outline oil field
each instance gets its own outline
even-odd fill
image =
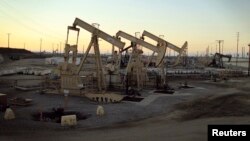
[[[101,23],[107,25],[103,17],[107,16],[105,10],[112,2],[115,9],[106,9],[112,14],[108,19],[114,22],[105,28],[98,23],[92,23],[85,20],[84,15],[76,14],[81,8],[76,4],[66,2],[54,0],[47,8],[42,6],[48,5],[48,1],[31,2],[30,0],[11,1],[3,0],[0,4],[1,16],[5,21],[0,29],[4,34],[0,34],[0,77],[0,140],[7,141],[18,140],[22,141],[33,140],[126,140],[158,140],[179,141],[208,140],[209,132],[208,125],[250,125],[250,119],[250,78],[250,32],[245,23],[250,24],[250,20],[234,21],[229,27],[227,19],[221,20],[223,30],[229,29],[223,32],[206,28],[221,24],[213,22],[216,18],[212,18],[210,23],[205,23],[201,13],[211,17],[212,9],[219,13],[217,18],[231,15],[231,5],[236,4],[240,7],[231,20],[233,21],[235,15],[241,14],[241,18],[249,16],[250,11],[246,6],[249,2],[244,0],[234,1],[209,2],[205,0],[197,3],[192,0],[188,4],[182,0],[178,2],[166,1],[172,4],[160,1],[148,1],[132,4],[132,0],[117,2],[111,0],[104,2],[97,1],[89,4],[94,9],[90,9],[86,6],[85,12],[93,13],[86,17],[93,17],[96,5],[96,11],[104,13],[98,13]],[[184,8],[186,4],[197,9],[188,11],[187,15],[197,14],[197,18],[201,20],[199,24],[204,24],[205,29],[191,26],[194,21],[189,21],[178,27],[178,23],[181,19],[180,12],[185,16],[186,10],[175,13],[177,17],[172,17],[170,24],[174,24],[173,31],[169,28],[165,21],[157,16],[156,11],[161,11],[168,7],[171,12],[175,8]],[[135,9],[148,13],[148,17],[137,12],[127,21],[112,12],[118,9],[122,11],[131,6],[131,11],[121,12],[128,15]],[[136,6],[147,8],[154,2],[159,8],[154,9],[155,13]],[[63,16],[63,11],[67,5],[71,6],[69,14],[65,14],[64,21],[60,20]],[[214,3],[224,6],[224,10],[209,7]],[[39,15],[44,18],[43,22],[32,20],[34,15],[39,18]],[[59,16],[51,21],[45,19],[51,16]],[[188,27],[195,35],[185,33]],[[7,31],[12,22],[15,29]],[[233,24],[242,26],[240,28],[230,28]],[[155,24],[154,19],[157,23],[161,21],[167,25]],[[8,37],[3,42],[1,35]],[[227,36],[229,31],[233,31],[233,35]],[[142,22],[137,19],[140,14]],[[43,37],[34,40],[38,35]],[[164,33],[168,28],[170,33]],[[168,39],[162,34],[168,34]],[[27,20],[20,20],[23,16]],[[38,23],[39,28],[33,24]],[[250,126],[245,129],[250,131]],[[115,33],[109,35],[110,31]],[[139,29],[134,29],[138,25]]]

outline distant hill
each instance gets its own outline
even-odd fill
[[[0,54],[5,58],[7,58],[13,60],[18,60],[22,58],[26,58],[34,57],[38,56],[34,53],[25,49],[14,48],[10,48],[0,47]]]
[[[3,54],[35,54],[33,53],[32,52],[25,49],[13,48],[8,48],[0,47],[0,53]]]

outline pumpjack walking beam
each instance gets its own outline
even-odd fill
[[[156,66],[158,66],[163,61],[165,54],[166,50],[163,48],[158,47],[151,44],[133,36],[126,33],[122,31],[118,31],[116,35],[116,37],[119,37],[120,36],[136,44],[138,44],[144,47],[146,47],[146,48],[155,52],[158,53],[156,62]]]
[[[145,30],[144,29],[142,36],[142,38],[143,40],[145,35],[146,37],[150,38],[158,43],[158,45],[167,47],[179,53],[179,55],[174,65],[177,65],[179,63],[180,59],[181,56],[185,55],[187,48],[188,44],[187,41],[185,42],[181,48],[180,48],[173,44],[151,33]]]

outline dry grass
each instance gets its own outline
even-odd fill
[[[216,117],[237,116],[249,116],[250,114],[250,94],[240,93],[234,93],[232,94],[222,94],[218,95],[208,96],[190,101],[188,102],[177,104],[174,111],[171,116],[176,119],[179,120],[191,120],[201,118]]]

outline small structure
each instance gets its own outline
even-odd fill
[[[62,116],[61,119],[61,126],[76,126],[77,124],[77,120],[76,115],[65,115],[67,116]]]
[[[33,100],[31,99],[24,98],[20,97],[16,97],[9,100],[11,101],[9,103],[12,105],[23,106],[27,106],[31,105]]]
[[[12,109],[11,108],[7,108],[4,115],[4,119],[6,120],[10,120],[15,119],[15,115]]]
[[[96,112],[96,115],[99,116],[103,116],[105,113],[103,106],[98,105]]]

